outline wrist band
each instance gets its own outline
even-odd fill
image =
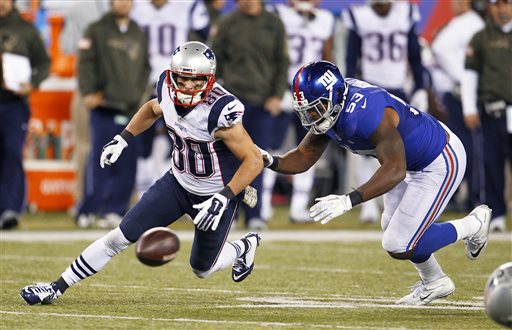
[[[276,156],[272,156],[273,158],[273,162],[267,167],[272,170],[276,170],[277,166],[278,166],[280,161],[280,157]]]
[[[227,198],[229,200],[235,197],[234,193],[228,185],[227,185],[218,193],[220,194]]]
[[[355,190],[348,194],[348,195],[351,201],[352,205],[353,206],[357,205],[363,202],[363,198],[362,193],[357,190]]]
[[[134,135],[126,129],[124,129],[119,135],[128,143],[132,138],[133,140]]]

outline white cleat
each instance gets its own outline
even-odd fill
[[[488,243],[488,239],[490,222],[492,214],[492,210],[486,205],[480,205],[473,210],[468,216],[474,216],[481,224],[481,226],[477,233],[470,237],[464,240],[466,250],[466,254],[469,259],[474,260],[479,258],[481,254],[485,251]]]
[[[430,282],[425,282],[421,281],[417,283],[411,287],[411,293],[398,300],[395,304],[403,305],[407,305],[418,306],[425,305],[429,303],[434,300],[446,297],[451,294],[455,291],[455,286],[453,281],[446,275],[438,279]]]
[[[245,253],[237,259],[235,261],[232,268],[232,277],[233,281],[237,282],[241,282],[250,275],[254,267],[254,262],[256,250],[259,245],[261,238],[257,233],[251,232],[244,236],[241,240],[244,241],[247,247]]]

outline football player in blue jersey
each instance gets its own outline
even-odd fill
[[[215,81],[216,59],[212,49],[199,42],[188,42],[177,48],[171,57],[170,68],[161,74],[158,83],[158,96],[143,105],[121,133],[103,148],[99,165],[123,166],[116,162],[131,139],[152,125],[158,118],[163,117],[174,146],[172,167],[159,180],[154,183],[124,217],[120,225],[90,245],[71,264],[55,282],[25,286],[19,294],[30,305],[51,303],[67,289],[78,282],[97,273],[116,255],[135,243],[143,233],[151,228],[170,225],[187,213],[191,216],[195,225],[195,235],[190,256],[190,265],[196,276],[202,278],[227,267],[232,267],[232,279],[236,282],[242,282],[253,270],[255,253],[261,237],[255,233],[249,233],[237,241],[225,242],[244,191],[263,169],[263,163],[259,152],[242,125],[244,106],[237,98]]]
[[[491,210],[485,205],[478,206],[467,217],[442,223],[435,223],[462,180],[466,165],[466,155],[460,140],[445,126],[429,115],[420,111],[383,89],[357,79],[344,79],[336,65],[326,61],[316,61],[301,67],[294,77],[292,88],[294,98],[293,106],[303,125],[309,132],[297,147],[280,156],[273,156],[261,149],[265,165],[276,172],[294,174],[306,171],[320,158],[330,141],[355,153],[376,157],[381,165],[369,180],[353,191],[344,195],[331,195],[316,199],[317,203],[310,208],[310,217],[324,224],[345,213],[356,205],[382,195],[384,199],[384,210],[380,220],[383,231],[382,245],[392,258],[411,261],[419,273],[421,280],[412,287],[412,292],[398,300],[396,304],[423,305],[451,294],[455,289],[454,283],[442,270],[434,256],[434,252],[452,243],[463,240],[466,248],[466,254],[469,259],[478,259],[487,245]]]

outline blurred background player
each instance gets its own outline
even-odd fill
[[[0,73],[1,82],[0,87],[0,229],[11,229],[18,225],[25,206],[26,194],[26,188],[25,175],[22,162],[22,153],[28,126],[30,111],[28,103],[28,96],[49,74],[50,60],[42,39],[37,29],[31,24],[23,19],[18,11],[14,6],[14,0],[1,0],[0,5],[0,54],[1,58]],[[27,74],[25,78],[20,79],[23,71]]]
[[[137,148],[132,146],[126,150],[123,165],[117,165],[100,172],[97,166],[104,145],[119,131],[126,125],[138,108],[147,87],[150,70],[146,36],[129,16],[132,6],[132,0],[112,0],[111,11],[89,26],[84,36],[79,42],[79,54],[78,77],[80,91],[83,96],[85,106],[90,110],[90,123],[91,147],[86,168],[83,197],[77,207],[77,222],[80,227],[90,226],[95,216],[100,215],[98,225],[104,227],[117,227],[128,208],[135,181],[137,158]]]
[[[318,8],[320,0],[291,0],[286,4],[276,4],[274,9],[284,24],[287,36],[288,52],[290,60],[290,66],[288,72],[288,81],[290,86],[294,75],[301,66],[312,61],[321,59],[333,61],[333,36],[335,25],[335,18],[330,11]],[[309,216],[308,208],[310,199],[310,194],[313,186],[315,173],[314,166],[310,170],[292,177],[293,187],[291,195],[289,219],[293,222],[308,222],[312,220]],[[288,127],[292,127],[294,131],[294,145],[298,144],[307,132],[302,126],[299,119],[292,111],[292,99],[291,92],[289,88],[285,93],[281,107],[284,111],[274,119],[273,140],[269,150],[276,151],[281,148],[288,132]],[[268,221],[272,216],[273,212],[271,203],[273,190],[277,174],[276,172],[265,169],[263,175],[262,212],[262,218]]]
[[[484,193],[480,200],[493,208],[493,218],[491,222],[491,231],[506,231],[505,218],[507,214],[507,208],[505,196],[505,183],[506,159],[510,165],[512,158],[512,92],[511,88],[512,76],[512,0],[489,0],[488,8],[489,18],[486,23],[485,28],[473,36],[466,52],[465,68],[461,84],[464,119],[467,126],[472,131],[481,129],[483,136],[483,140],[481,144],[474,147],[479,149],[480,158],[483,162],[484,178],[481,182]]]
[[[148,0],[135,2],[131,14],[132,18],[146,34],[148,39],[148,50],[151,69],[148,91],[149,99],[156,97],[156,88],[154,84],[158,79],[159,74],[168,66],[168,60],[177,46],[189,40],[205,41],[208,36],[209,28],[209,19],[206,7],[202,0],[188,1],[166,0]],[[171,140],[166,130],[163,120],[158,120],[155,124],[138,137],[139,157],[138,155],[136,182],[135,188],[139,198],[149,187],[155,181],[170,168],[170,152],[172,148]]]
[[[178,47],[171,57],[170,70],[163,71],[159,78],[157,98],[150,100],[143,105],[121,133],[106,145],[99,161],[101,167],[121,165],[116,163],[119,157],[123,157],[122,162],[127,160],[124,153],[129,149],[128,144],[134,137],[152,125],[159,118],[163,116],[167,127],[174,140],[173,168],[156,181],[126,215],[120,225],[87,247],[62,274],[57,280],[49,284],[41,283],[24,287],[20,294],[27,304],[50,304],[71,286],[97,273],[115,256],[137,241],[144,232],[152,228],[170,225],[187,213],[194,218],[195,229],[190,258],[191,269],[198,278],[205,278],[219,270],[232,267],[232,281],[241,282],[253,271],[255,254],[261,237],[255,233],[249,233],[237,241],[226,242],[239,202],[238,196],[264,168],[260,153],[243,127],[242,121],[244,106],[234,95],[215,82],[216,59],[211,49],[199,42],[189,42]]]
[[[359,4],[350,7],[342,13],[342,19],[348,31],[346,54],[346,77],[359,77],[368,82],[379,86],[406,101],[410,101],[411,105],[424,112],[428,112],[428,101],[427,92],[424,87],[423,72],[421,53],[416,26],[420,19],[420,15],[417,6],[407,2],[388,0],[368,0],[367,4]],[[358,185],[368,180],[379,165],[375,160],[369,157],[351,157],[355,160],[356,180]],[[360,220],[364,223],[376,223],[380,217],[380,213],[377,198],[362,204]],[[404,90],[408,77],[409,67],[415,83],[410,99]]]
[[[228,90],[232,91],[242,102],[245,106],[244,125],[247,131],[256,144],[263,148],[269,148],[274,133],[273,124],[275,118],[281,111],[281,99],[287,87],[287,72],[289,63],[286,45],[286,37],[284,25],[277,16],[265,9],[261,0],[237,0],[237,9],[219,19],[217,31],[212,36],[212,48],[217,56],[218,66],[218,78]],[[244,205],[245,221],[247,227],[254,230],[266,228],[267,224],[261,216],[261,205],[259,201],[254,209]],[[259,175],[251,185],[257,190],[259,200],[261,200],[262,184],[262,175]]]
[[[463,201],[462,209],[467,210],[472,209],[479,199],[477,188],[478,187],[479,169],[473,155],[473,139],[472,132],[465,126],[462,110],[462,105],[460,95],[460,86],[464,69],[465,53],[468,45],[473,35],[484,27],[484,22],[478,13],[471,9],[471,0],[451,0],[451,7],[454,15],[450,20],[447,25],[442,28],[433,40],[431,49],[436,63],[433,73],[434,85],[437,92],[441,94],[442,103],[448,114],[446,124],[461,140],[465,148],[468,160],[464,180],[467,186],[467,196]]]
[[[60,35],[60,46],[64,55],[77,57],[78,51],[78,42],[82,37],[87,27],[93,22],[97,20],[110,10],[110,0],[98,0],[94,1],[73,1],[68,3],[63,12],[64,18],[64,25]],[[83,196],[85,168],[90,149],[90,142],[89,125],[84,124],[90,122],[90,115],[89,111],[84,105],[82,96],[78,88],[73,94],[71,105],[71,116],[75,141],[74,146],[74,158],[76,183],[75,192],[75,200],[81,200]],[[88,221],[84,223],[80,222],[79,224],[89,225]]]

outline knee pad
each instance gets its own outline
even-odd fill
[[[202,271],[192,268],[192,272],[199,278],[203,279],[210,275],[210,270],[204,271]]]
[[[128,248],[132,243],[126,238],[122,232],[119,227],[117,227],[111,231],[105,236],[103,241],[105,248],[107,254],[112,257]]]
[[[384,232],[381,243],[384,250],[385,250],[393,256],[392,254],[401,254],[407,252],[406,247],[407,243],[403,242],[398,238],[397,237],[397,233],[391,233],[389,230]]]

